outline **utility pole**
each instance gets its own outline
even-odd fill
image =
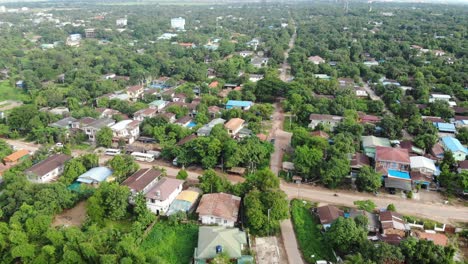
[[[270,214],[271,208],[269,208],[268,211],[268,236],[270,236]]]

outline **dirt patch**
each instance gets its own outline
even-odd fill
[[[279,237],[258,237],[255,239],[256,263],[261,264],[272,264],[287,263],[286,255],[283,248],[282,249],[281,243]]]
[[[52,226],[66,226],[64,227],[73,226],[81,226],[84,221],[85,221],[86,217],[86,203],[87,202],[84,201],[80,202],[74,207],[70,209],[65,210],[60,214],[55,216],[54,220],[53,221]]]

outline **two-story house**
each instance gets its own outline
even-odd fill
[[[139,193],[147,194],[156,184],[160,179],[162,174],[161,171],[157,170],[153,168],[147,168],[145,169],[141,169],[137,171],[125,180],[122,184],[126,186],[130,189],[131,193],[130,202],[133,202],[133,198]]]
[[[81,127],[82,122],[81,124],[81,120],[77,121],[80,123],[80,127],[79,128],[84,131],[86,135],[88,135],[89,140],[93,142],[96,141],[96,135],[102,128],[106,127],[110,127],[115,124],[115,120],[107,118],[102,118],[93,121]]]
[[[237,222],[241,199],[240,197],[229,194],[223,193],[212,193],[203,195],[201,199],[198,207],[196,211],[198,213],[200,222],[207,225],[211,225],[216,224],[221,226],[232,227]]]
[[[136,86],[131,86],[127,87],[126,92],[129,97],[132,101],[136,101],[140,98],[142,98],[144,92],[144,88],[143,85],[134,85]]]
[[[54,180],[62,174],[64,170],[65,164],[68,161],[73,158],[71,156],[63,154],[54,154],[46,159],[34,165],[25,171],[25,173],[29,181],[36,183],[46,183],[50,182]]]
[[[408,172],[410,168],[410,162],[409,153],[407,149],[387,147],[377,146],[375,154],[375,165],[376,169],[378,168],[382,168],[388,171],[389,170],[404,171]]]
[[[157,215],[161,214],[165,214],[169,208],[170,204],[174,201],[177,196],[182,190],[183,185],[184,181],[172,178],[164,177],[153,186],[145,195],[146,200],[148,209]]]
[[[126,143],[131,144],[139,137],[140,133],[139,127],[140,121],[136,120],[123,120],[115,124],[110,127],[113,132],[113,141],[117,142],[122,139],[124,139]]]
[[[228,122],[224,124],[224,126],[227,130],[229,135],[234,136],[244,127],[245,120],[244,120],[240,118],[233,118],[228,121]]]
[[[150,118],[155,117],[158,111],[157,109],[153,108],[147,108],[138,111],[134,113],[133,119],[135,120],[142,121],[146,118]]]

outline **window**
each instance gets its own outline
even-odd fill
[[[155,203],[155,199],[150,199],[151,203]]]
[[[227,224],[227,220],[224,220],[224,224]]]

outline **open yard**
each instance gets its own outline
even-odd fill
[[[194,249],[197,245],[198,237],[198,225],[194,224],[179,224],[175,226],[171,226],[166,222],[163,221],[156,224],[141,245],[145,252],[146,256],[152,260],[165,260],[162,262],[169,264],[189,263],[194,253]]]
[[[65,210],[61,213],[55,216],[54,220],[53,221],[52,226],[81,226],[84,221],[85,221],[86,217],[86,202],[84,201],[80,201],[75,207],[68,209]]]
[[[1,81],[0,84],[0,101],[7,100],[17,100],[21,101],[28,96],[24,94],[22,90],[12,86],[10,84],[8,81]]]
[[[335,261],[335,258],[333,254],[332,249],[324,240],[324,238],[319,228],[319,224],[316,218],[311,214],[310,209],[313,205],[309,202],[304,202],[301,200],[293,200],[291,205],[292,217],[292,221],[301,252],[302,252],[304,260],[308,263],[314,263],[318,260],[322,260]]]

